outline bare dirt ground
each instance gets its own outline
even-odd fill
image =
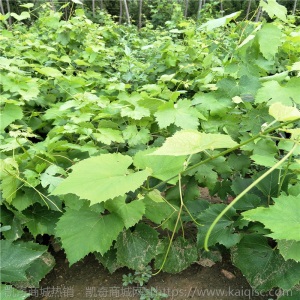
[[[122,287],[122,275],[131,272],[124,268],[116,271],[115,273],[111,274],[99,264],[93,255],[89,255],[83,260],[70,267],[65,257],[64,253],[61,251],[55,255],[57,263],[55,267],[41,283],[39,288],[32,291],[33,296],[29,300],[70,299],[78,300],[89,299],[107,299],[134,300],[139,299],[138,293],[142,289],[138,286]],[[161,273],[151,278],[146,287],[149,289],[153,287],[159,291],[169,295],[168,299],[180,300],[187,299],[217,300],[228,299],[244,300],[249,299],[261,300],[262,299],[276,299],[270,295],[258,295],[249,285],[238,269],[237,269],[225,260],[210,267],[203,267],[197,264],[193,265],[183,272],[176,274]]]

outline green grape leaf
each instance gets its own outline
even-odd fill
[[[140,187],[150,174],[149,170],[145,170],[133,173],[132,173],[127,169],[132,163],[132,158],[121,154],[103,154],[96,157],[92,157],[81,161],[72,167],[73,171],[52,193],[54,195],[58,195],[71,193],[79,196],[80,198],[90,200],[92,205],[93,204],[108,200],[124,194],[130,191],[134,191],[139,187]]]
[[[299,283],[300,277],[300,263],[290,260],[285,261],[278,251],[269,246],[267,238],[260,235],[247,235],[231,250],[233,264],[240,269],[254,290],[263,291],[268,291],[275,287],[278,287],[287,290],[291,288],[296,284]]]
[[[197,250],[194,244],[187,240],[181,237],[179,237],[173,241],[170,248],[167,258],[162,270],[169,273],[177,273],[182,271],[187,268],[198,259]],[[159,269],[163,263],[165,256],[170,240],[165,238],[158,246],[158,254],[155,260],[155,269]]]
[[[291,259],[297,262],[300,262],[300,241],[288,240],[277,240],[277,246],[280,253],[286,261],[287,260]]]
[[[156,252],[156,247],[159,241],[158,236],[158,232],[149,226],[145,224],[138,224],[133,231],[129,230],[125,231],[119,235],[116,242],[117,254],[117,259],[119,263],[132,269],[137,270],[143,269],[143,267],[149,263],[155,256]]]
[[[32,3],[27,3],[25,4],[19,5],[20,7],[24,7],[29,9],[30,8],[34,7],[34,4]]]
[[[57,224],[56,229],[56,235],[61,238],[62,245],[65,251],[70,264],[71,265],[78,261],[87,255],[92,252],[100,252],[102,255],[109,250],[113,242],[122,230],[124,225],[122,220],[117,214],[102,215],[89,209],[83,208],[79,211],[68,209],[60,219]]]
[[[142,129],[138,130],[137,126],[133,125],[128,125],[122,133],[124,138],[127,142],[130,147],[135,146],[141,144],[146,144],[152,139],[149,129],[145,128],[140,128]]]
[[[6,238],[4,239],[13,241],[18,239],[24,234],[23,225],[23,218],[19,218],[19,214],[18,213],[14,213],[6,208],[5,206],[1,206],[0,222],[5,226],[9,226],[10,228],[9,230],[1,232],[1,234]]]
[[[199,183],[202,186],[204,186],[210,189],[211,190],[214,188],[218,180],[218,174],[213,170],[213,166],[212,166],[208,164],[206,165],[202,165],[196,168],[197,170],[197,172],[195,174],[195,178]]]
[[[47,274],[52,270],[55,264],[55,260],[53,256],[48,252],[47,251],[47,246],[45,246],[35,243],[29,242],[25,242],[27,243],[20,242],[21,246],[29,250],[38,251],[44,251],[44,253],[30,264],[26,271],[26,275],[27,279],[22,281],[18,281],[18,285],[26,287],[39,287],[40,282],[45,276]]]
[[[206,116],[208,112],[209,112],[211,116],[224,116],[229,109],[232,104],[231,100],[223,99],[220,102],[218,95],[213,92],[209,93],[197,92],[199,93],[196,93],[192,101],[193,106],[194,104],[198,108],[200,112],[204,113],[204,111]]]
[[[233,225],[234,223],[234,217],[236,217],[236,212],[232,207],[219,221],[213,229],[208,241],[208,246],[214,245],[218,243],[223,245],[228,248],[233,246],[238,243],[241,238],[240,234],[234,233],[234,229]],[[197,217],[198,222],[202,225],[198,227],[197,242],[199,248],[203,247],[205,237],[209,227],[216,218],[220,213],[226,206],[223,204],[214,204],[203,212]]]
[[[300,218],[299,214],[300,208],[300,202],[298,197],[292,196],[281,195],[278,199],[274,199],[275,203],[267,208],[263,207],[259,207],[242,213],[243,217],[247,220],[260,222],[264,224],[266,228],[270,229],[272,233],[267,235],[275,239],[284,240],[284,239],[291,240],[300,241]]]
[[[127,106],[127,107],[122,108],[121,112],[121,116],[124,117],[126,116],[135,120],[140,120],[144,117],[149,117],[150,115],[150,110],[144,107],[137,105],[136,104],[134,108],[130,107]]]
[[[10,15],[16,19],[16,20],[21,21],[25,19],[29,19],[30,17],[30,16],[29,12],[25,11],[24,11],[19,15],[17,14],[12,12]]]
[[[154,156],[150,155],[158,148],[152,148],[144,151],[140,151],[134,156],[133,163],[137,168],[142,169],[150,168],[152,171],[151,177],[152,176],[159,179],[164,181],[178,174],[183,171],[184,163],[187,156],[160,156],[156,155]],[[174,184],[178,181],[178,177],[177,177],[169,181],[169,183]]]
[[[116,214],[122,219],[124,224],[126,228],[132,227],[134,225],[139,221],[140,221],[145,213],[145,205],[142,200],[136,200],[129,203],[125,203],[125,197],[120,196],[116,198],[109,200],[105,202],[105,208],[109,210],[111,213],[115,213]]]
[[[269,114],[275,118],[275,120],[280,121],[278,122],[283,122],[295,120],[300,118],[300,112],[296,107],[286,106],[279,102],[277,102],[272,104],[271,104],[269,108]]]
[[[223,134],[208,134],[196,131],[197,130],[183,130],[177,132],[171,137],[166,139],[165,143],[162,146],[152,153],[152,155],[169,155],[180,156],[194,154],[206,150],[212,150],[220,148],[229,148],[233,147],[238,144],[232,140],[230,136]]]
[[[21,183],[19,179],[17,178],[19,175],[18,165],[16,161],[12,158],[7,158],[3,160],[0,160],[0,172],[1,170],[0,176],[1,182],[0,186],[0,190],[2,190],[2,196],[9,204],[16,196],[16,192],[20,183]]]
[[[113,142],[122,143],[124,143],[124,139],[123,139],[121,131],[110,128],[99,128],[97,131],[100,133],[94,133],[93,135],[96,139],[98,141],[103,143],[104,144],[109,145]]]
[[[34,261],[40,257],[46,251],[46,247],[42,247],[43,250],[35,250],[27,247],[25,243],[13,243],[7,240],[0,240],[1,250],[1,263],[0,270],[1,278],[2,282],[12,282],[23,281],[27,279],[26,271]]]
[[[287,10],[285,6],[281,5],[275,0],[270,0],[266,1],[262,0],[260,2],[260,6],[262,7],[264,11],[268,13],[268,14],[271,19],[275,16],[283,21],[286,21]]]
[[[0,118],[0,132],[1,132],[10,124],[16,120],[24,118],[23,117],[23,115],[22,108],[13,104],[7,103],[3,109],[1,109]]]
[[[205,31],[211,31],[215,29],[216,28],[227,25],[229,22],[237,18],[241,13],[242,12],[235,12],[233,13],[217,19],[210,20],[200,26],[200,29],[205,29]]]
[[[35,70],[41,74],[46,76],[49,77],[62,77],[63,75],[60,71],[54,68],[50,67],[44,67],[42,68],[35,68]]]
[[[23,173],[25,176],[25,180],[26,178],[27,183],[26,185],[30,187],[35,187],[40,184],[40,175],[36,172],[32,170],[28,169],[26,169]]]
[[[270,60],[274,59],[278,51],[278,49],[282,42],[281,39],[282,33],[280,29],[276,26],[272,24],[265,24],[262,28],[257,34],[257,37],[260,49],[261,52],[266,59]],[[272,47],[269,46],[272,45]]]
[[[265,155],[253,154],[255,155],[250,156],[250,157],[255,163],[256,164],[267,167],[272,167],[279,161],[275,159],[275,158],[271,156]],[[280,168],[282,168],[282,166],[277,167]]]
[[[32,235],[35,237],[39,234],[44,235],[42,234],[54,235],[55,231],[54,233],[55,226],[58,220],[61,215],[61,213],[57,211],[49,210],[47,207],[37,204],[32,207],[23,211],[23,214],[27,219],[25,226],[27,226]]]
[[[277,169],[260,181],[256,186],[263,194],[265,196],[269,198],[272,197],[277,197],[278,195],[278,187],[279,189],[278,182],[282,181],[283,179],[282,187],[281,185],[281,190],[286,191],[287,187],[291,174],[289,174],[284,177],[284,176],[279,169]],[[265,173],[265,171],[261,171],[252,176],[254,180],[255,180]]]
[[[27,299],[30,295],[30,294],[23,291],[15,288],[11,285],[0,284],[0,299],[5,300],[22,300]]]
[[[56,165],[50,165],[45,171],[45,172],[41,174],[40,178],[41,182],[41,184],[43,187],[47,187],[48,185],[48,192],[50,192],[54,190],[63,180],[62,178],[58,176],[53,176],[57,174],[64,175],[66,175],[66,172],[60,167]]]
[[[299,90],[300,82],[300,78],[291,78],[286,85],[280,85],[278,82],[273,80],[263,83],[263,87],[259,89],[257,93],[255,102],[258,103],[268,102],[269,105],[273,103],[280,103],[287,106],[293,106],[293,102],[300,105],[300,97]]]
[[[145,213],[145,217],[153,222],[157,224],[159,224],[164,220],[171,216],[175,211],[175,209],[170,205],[160,196],[160,199],[158,195],[153,193],[156,191],[151,191],[153,192],[148,193],[143,200],[145,204],[146,208]]]
[[[119,268],[123,266],[118,262],[117,257],[117,249],[113,248],[112,248],[103,255],[99,254],[101,253],[95,252],[94,254],[96,258],[104,267],[108,269],[108,271],[112,274]]]
[[[187,100],[180,100],[176,103],[168,102],[160,106],[158,110],[154,115],[158,124],[160,128],[165,128],[170,125],[174,124],[183,129],[197,129],[199,122],[198,117],[198,113],[197,109],[193,108],[191,101]]]

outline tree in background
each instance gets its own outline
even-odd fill
[[[62,5],[64,6],[65,18],[66,20],[73,14],[76,7],[83,7],[93,20],[97,23],[97,11],[104,10],[108,12],[114,19],[119,21],[119,23],[134,24],[139,28],[143,27],[146,21],[152,22],[153,27],[164,26],[166,21],[170,20],[176,5],[181,7],[182,15],[186,18],[190,18],[206,20],[208,16],[221,17],[225,14],[229,14],[238,11],[242,11],[240,18],[250,19],[254,18],[257,22],[261,17],[261,10],[259,7],[260,0],[203,0],[114,0],[65,0],[62,2],[58,0],[52,0],[48,1],[44,0],[33,0],[35,14],[38,15],[39,7],[46,2],[50,4],[50,8],[54,10],[59,10]],[[0,0],[0,10],[1,14],[8,14],[8,22],[11,26],[13,19],[10,13],[15,13],[19,15],[27,8],[22,6],[24,0]],[[278,3],[285,6],[290,13],[296,16],[300,9],[299,0],[277,0]],[[31,20],[26,20],[28,24]]]

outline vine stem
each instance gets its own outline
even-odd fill
[[[254,187],[262,180],[275,170],[277,168],[285,162],[293,153],[297,146],[296,142],[291,150],[279,161],[271,168],[261,176],[257,179],[242,192],[228,205],[226,207],[216,218],[209,228],[206,234],[204,242],[204,249],[209,252],[208,247],[208,241],[213,229],[219,221],[226,213],[229,209],[235,205],[244,195]]]
[[[182,193],[181,182],[181,174],[178,174],[179,184],[180,202],[181,202],[180,207],[178,211],[178,214],[173,231],[169,242],[167,250],[165,254],[164,259],[159,269],[156,273],[152,274],[152,276],[155,276],[161,272],[166,262],[171,246],[175,235],[176,229],[178,225],[182,211],[184,205]]]
[[[180,174],[181,175],[183,175],[189,171],[193,170],[195,168],[199,167],[199,166],[211,161],[221,156],[223,156],[234,151],[247,144],[257,139],[265,136],[269,133],[274,131],[282,127],[298,121],[300,121],[300,118],[295,119],[297,120],[293,120],[282,123],[272,128],[269,128],[261,132],[249,139],[231,148],[221,152],[218,154],[210,157],[196,164],[184,169]],[[147,191],[149,192],[156,189],[164,184],[168,183],[171,180],[177,177],[178,175],[175,175],[166,180],[161,182],[153,187],[149,190]]]

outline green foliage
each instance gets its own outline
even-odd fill
[[[267,208],[259,207],[252,210],[247,211],[242,214],[245,219],[252,221],[258,221],[262,223],[269,229],[273,232],[269,236],[275,239],[284,240],[291,240],[300,241],[300,237],[299,235],[300,229],[300,225],[298,221],[299,202],[298,197],[281,195],[279,198],[273,198],[275,204]],[[283,209],[285,213],[282,214]]]
[[[17,242],[13,243],[8,240],[1,240],[1,266],[0,270],[2,282],[9,282],[25,286],[31,286],[37,287],[41,279],[53,268],[54,264],[54,259],[47,251],[47,247],[39,245],[34,243],[28,242]]]
[[[133,173],[128,170],[128,168],[132,163],[131,157],[118,154],[102,154],[102,155],[81,161],[72,167],[72,173],[51,193],[56,195],[72,193],[78,195],[80,198],[90,200],[92,205],[124,194],[130,191],[135,191],[147,178],[150,174],[149,170],[145,170]]]
[[[273,249],[269,246],[265,237],[257,235],[250,235],[244,237],[236,247],[232,249],[232,261],[243,273],[253,288],[263,291],[267,291],[275,286],[287,290],[293,287],[294,285],[299,283],[300,263],[290,260],[285,261],[278,251]],[[264,268],[260,267],[264,265]]]
[[[147,267],[140,267],[136,272],[135,270],[134,274],[130,273],[127,275],[123,275],[123,286],[127,286],[130,284],[137,284],[140,286],[142,286],[147,283],[152,276],[152,270],[150,266],[145,266]]]
[[[155,257],[156,253],[156,246],[159,240],[158,238],[158,234],[155,230],[148,226],[144,224],[138,224],[135,228],[133,232],[130,229],[120,234],[118,238],[115,246],[117,247],[117,258],[120,263],[125,266],[131,269],[137,270],[141,270],[146,265]]]
[[[90,20],[85,10],[76,8],[65,21],[61,11],[54,11],[44,7],[38,18],[29,26],[24,26],[28,15],[19,11],[16,21],[11,27],[3,17],[3,31],[0,48],[3,55],[0,59],[1,109],[1,240],[3,251],[2,269],[5,283],[21,282],[26,286],[35,286],[53,266],[53,260],[46,248],[35,243],[38,237],[48,235],[59,240],[71,265],[92,253],[111,272],[122,267],[132,268],[136,273],[125,278],[125,282],[140,284],[149,279],[149,263],[158,271],[174,273],[184,270],[203,256],[205,242],[219,253],[226,248],[231,251],[234,264],[240,268],[252,286],[259,290],[296,288],[299,281],[299,202],[300,186],[299,153],[300,120],[299,103],[299,28],[288,22],[283,7],[274,1],[260,3],[271,18],[278,17],[271,23],[237,22],[238,13],[211,19],[208,14],[215,4],[206,5],[202,26],[182,17],[181,7],[168,1],[160,1],[150,9],[156,29],[149,24],[137,31],[134,27],[115,24],[103,11],[97,23]],[[150,289],[141,295],[145,299],[160,299],[166,297]],[[202,198],[203,190],[219,197],[217,202]],[[164,25],[163,11],[171,20]],[[15,292],[19,300],[27,295]],[[30,12],[31,6],[22,6]]]
[[[89,253],[94,251],[99,252],[103,255],[107,251],[108,251],[112,243],[117,237],[122,230],[124,225],[121,218],[117,214],[101,215],[95,211],[85,208],[78,211],[70,209],[66,211],[57,224],[56,231],[57,236],[61,238],[63,246],[66,252],[70,264],[73,264]],[[72,250],[76,247],[76,252]]]
[[[0,287],[0,295],[1,299],[6,300],[21,300],[26,299],[31,295],[27,293],[14,288],[12,287],[14,286],[10,285],[1,284]]]
[[[167,155],[180,156],[194,154],[203,151],[208,150],[212,150],[220,148],[229,148],[233,147],[237,145],[228,135],[218,134],[207,134],[192,130],[183,130],[175,133],[172,137],[168,138],[164,144],[151,155]]]

